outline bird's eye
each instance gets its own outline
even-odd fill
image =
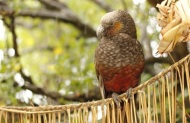
[[[110,26],[113,26],[114,25],[113,21],[111,24],[110,22]]]

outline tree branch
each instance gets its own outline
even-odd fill
[[[156,57],[152,57],[145,60],[145,65],[144,72],[147,73],[152,74],[150,75],[154,76],[158,73],[153,69],[152,70],[152,66],[149,65],[154,65],[154,63],[164,63],[173,64],[172,60],[168,57],[164,58],[165,57],[154,58]]]
[[[15,26],[15,20],[14,16],[10,16],[9,19],[10,17],[10,24],[7,22],[5,18],[2,19],[4,23],[10,31],[12,35],[13,46],[14,52],[15,50],[15,55],[14,56],[18,58],[20,57],[20,55],[18,50],[17,37],[16,33],[15,29],[16,31]],[[33,82],[31,78],[26,76],[23,72],[21,68],[20,71],[19,71],[22,77],[23,76],[24,77],[26,81],[31,82],[29,83],[33,84]]]
[[[4,6],[0,5],[0,14],[4,16],[12,16],[14,14],[15,18],[16,16],[29,17],[35,18],[48,19],[55,19],[62,22],[71,24],[79,30],[84,37],[95,37],[96,35],[96,33],[94,29],[90,26],[84,23],[75,15],[71,13],[72,12],[68,10],[56,11],[51,11],[46,9],[42,10],[33,10],[35,11],[27,10],[22,10],[17,13],[13,10],[6,6]]]
[[[61,99],[61,98],[68,101],[78,101],[83,102],[95,100],[101,99],[100,92],[99,94],[99,89],[98,87],[93,90],[89,90],[86,95],[86,93],[79,94],[69,95],[61,95],[60,93],[53,91],[49,91],[43,88],[37,87],[36,85],[27,83],[23,85],[22,88],[25,89],[31,90],[34,93],[44,95],[51,98],[55,100]]]
[[[92,37],[96,36],[96,34],[95,30],[90,27],[89,25],[85,24],[69,9],[67,5],[62,2],[61,2],[58,0],[40,0],[38,1],[49,7],[53,8],[57,10],[60,10],[58,11],[62,14],[66,14],[63,17],[65,18],[63,19],[62,17],[62,20],[60,19],[61,21],[68,23],[70,23],[76,27],[81,31],[82,35],[84,35],[86,37]],[[59,19],[56,15],[56,20],[57,18],[59,20]],[[58,16],[58,17],[60,16],[58,14]],[[68,19],[68,20],[65,19],[69,18]],[[56,12],[57,14],[57,11]],[[53,13],[52,14],[53,16]],[[65,20],[67,21],[64,21]]]
[[[5,18],[2,19],[4,23],[10,31],[12,34],[13,47],[15,52],[15,57],[19,57],[20,56],[18,50],[17,37],[15,30],[15,20],[14,16],[10,16],[9,19],[10,17],[10,23],[7,22]]]
[[[57,0],[37,0],[48,7],[55,8],[53,9],[59,10],[68,9],[67,5],[66,5],[61,2]]]
[[[156,62],[163,63],[173,64],[172,60],[170,58],[166,57],[167,58],[161,57],[158,58],[152,57],[147,59],[146,58],[145,65],[148,65],[156,63]]]
[[[101,0],[90,0],[96,4],[101,8],[107,12],[113,11],[113,8],[110,8],[112,7],[108,5],[105,1]]]

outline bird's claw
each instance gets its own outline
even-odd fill
[[[120,109],[120,103],[123,101],[118,97],[120,96],[116,93],[112,93],[112,97],[118,108],[119,107]],[[127,99],[131,99],[132,89],[133,88],[129,88],[126,92],[126,97]]]
[[[126,98],[129,99],[131,98],[132,88],[130,87],[126,92]]]
[[[113,93],[112,96],[113,99],[117,106],[118,107],[120,108],[120,104],[122,100],[120,99],[118,94],[117,93]]]

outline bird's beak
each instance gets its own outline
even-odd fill
[[[101,39],[105,30],[103,26],[102,25],[98,26],[97,30],[96,31],[96,32],[98,39]]]

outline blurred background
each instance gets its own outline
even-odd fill
[[[156,20],[157,10],[155,5],[163,0],[79,0],[0,0],[0,96],[0,106],[5,105],[44,105],[51,104],[55,105],[91,101],[101,99],[94,67],[94,52],[98,42],[95,31],[100,22],[100,18],[106,13],[113,10],[122,9],[126,9],[131,15],[133,17],[136,24],[138,39],[141,43],[143,47],[146,61],[145,70],[141,77],[142,83],[149,79],[173,63],[170,57],[166,54],[161,55],[157,54],[157,49],[159,42],[160,36],[159,32],[160,28]],[[188,43],[180,43],[172,53],[174,60],[177,61],[189,54]]]

